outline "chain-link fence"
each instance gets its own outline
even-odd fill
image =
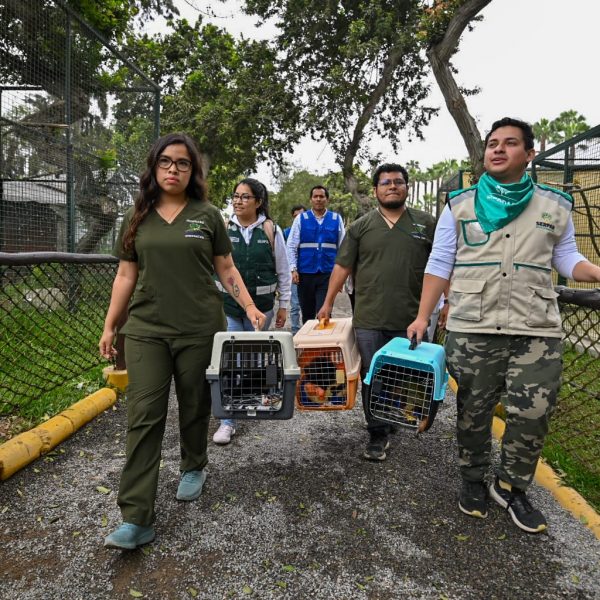
[[[98,354],[98,341],[103,328],[104,317],[108,306],[118,260],[110,256],[57,253],[0,253],[0,414],[29,414],[36,411],[30,407],[34,403],[43,404],[45,396],[104,362]]]
[[[532,162],[532,177],[539,183],[546,184],[569,193],[574,199],[573,222],[575,227],[577,244],[580,251],[586,258],[595,264],[600,264],[600,125],[599,125],[538,155]],[[569,285],[579,288],[592,288],[595,284],[569,282]]]
[[[565,348],[563,354],[563,378],[559,401],[556,412],[551,421],[550,431],[543,454],[557,467],[567,474],[567,483],[574,486],[600,510],[600,294],[600,290],[578,290],[558,286],[558,290],[565,340]]]
[[[125,207],[132,205],[145,155],[159,128],[160,88],[78,16],[61,0],[5,0],[0,3],[0,252],[61,251],[87,253],[108,251],[112,246],[116,220]]]

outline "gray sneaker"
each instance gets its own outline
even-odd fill
[[[104,547],[125,550],[133,550],[142,545],[152,542],[155,537],[154,526],[141,526],[129,523],[122,523],[119,527],[106,537],[104,541]]]
[[[206,479],[206,472],[204,469],[199,471],[187,471],[182,473],[176,496],[177,500],[188,501],[192,501],[198,498],[201,494],[204,483]]]

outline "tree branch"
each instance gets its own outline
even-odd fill
[[[492,0],[466,0],[457,10],[451,20],[441,41],[429,47],[427,55],[436,80],[445,100],[446,105],[457,126],[466,146],[475,178],[479,177],[483,171],[483,148],[482,137],[474,119],[470,114],[464,98],[455,79],[450,66],[450,59],[456,50],[461,36],[465,29],[473,19]]]
[[[385,93],[393,76],[395,70],[398,66],[404,54],[404,45],[402,41],[392,48],[385,62],[382,70],[382,74],[379,80],[362,111],[358,119],[354,128],[352,138],[345,151],[342,163],[342,171],[346,188],[360,205],[364,205],[364,200],[358,192],[358,184],[353,171],[354,161],[364,135],[365,130],[374,114],[378,104]]]

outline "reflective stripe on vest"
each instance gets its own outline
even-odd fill
[[[298,260],[297,264],[299,273],[330,273],[333,269],[337,252],[339,233],[339,214],[327,211],[320,225],[312,211],[308,211],[301,214],[300,229],[300,238],[298,246]]]
[[[265,286],[256,286],[256,295],[258,296],[263,295],[270,294],[274,293],[277,289],[277,283],[271,285]],[[218,289],[223,293],[228,294],[227,290],[224,287],[219,280],[216,280],[215,283]]]

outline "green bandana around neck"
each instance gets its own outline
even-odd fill
[[[500,229],[518,217],[527,206],[534,193],[534,185],[529,175],[524,174],[519,182],[510,184],[503,184],[497,181],[485,172],[478,181],[475,202],[475,213],[483,231],[489,233]]]

